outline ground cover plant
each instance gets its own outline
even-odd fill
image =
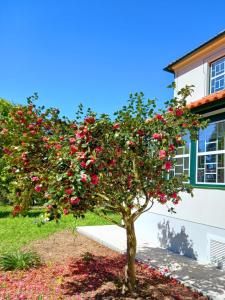
[[[41,261],[40,257],[37,253],[30,251],[16,251],[14,252],[2,254],[0,256],[0,269],[4,271],[19,270],[25,270],[31,268],[35,268],[41,265]]]
[[[14,195],[14,215],[24,213],[32,204],[35,191],[38,198],[45,199],[47,211],[42,223],[60,219],[62,214],[66,215],[71,213],[76,217],[83,217],[85,212],[97,209],[95,212],[106,217],[117,225],[125,228],[127,236],[127,257],[126,274],[124,284],[124,291],[133,292],[136,287],[135,263],[136,247],[136,240],[134,223],[141,214],[149,210],[155,202],[165,205],[171,213],[181,200],[180,192],[192,193],[191,186],[187,182],[186,176],[170,177],[170,170],[174,167],[177,148],[185,145],[184,136],[189,133],[192,139],[196,139],[198,130],[207,124],[200,120],[199,116],[192,114],[186,105],[186,98],[190,93],[190,88],[184,88],[178,93],[178,97],[167,102],[164,110],[159,113],[155,113],[155,100],[145,100],[143,93],[131,95],[127,105],[117,112],[114,118],[104,114],[98,116],[89,109],[83,116],[81,108],[75,121],[61,118],[57,109],[50,109],[36,108],[31,98],[28,102],[28,106],[14,107],[4,124],[1,133],[5,139],[5,144],[2,149],[6,163],[14,177],[12,183]],[[107,212],[119,214],[124,223],[111,219]]]

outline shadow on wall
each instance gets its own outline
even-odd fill
[[[193,241],[189,239],[189,235],[185,232],[185,228],[186,227],[182,226],[180,232],[176,233],[174,229],[170,227],[170,222],[164,220],[163,222],[159,223],[158,224],[159,234],[158,232],[158,237],[160,244],[161,247],[169,250],[181,255],[197,260],[197,253],[194,251],[193,246]]]

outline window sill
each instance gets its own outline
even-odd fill
[[[221,190],[225,190],[225,184],[223,185],[211,184],[213,185],[209,184],[192,184],[190,185],[194,188],[205,189],[212,189]]]

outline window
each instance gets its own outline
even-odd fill
[[[170,176],[173,177],[173,176],[178,177],[182,175],[185,175],[189,177],[190,173],[189,174],[190,156],[190,140],[189,136],[185,136],[184,135],[183,140],[187,141],[185,145],[180,147],[177,149],[177,153],[175,157],[176,162],[175,163],[174,168],[170,170]]]
[[[197,177],[196,179],[197,183],[206,184],[204,183],[217,184],[225,184],[225,171],[224,173],[225,167],[225,120],[221,121],[209,124],[207,128],[200,131],[199,135],[199,139],[197,145]]]
[[[210,69],[210,93],[212,93],[225,89],[225,57],[222,58],[212,63]]]

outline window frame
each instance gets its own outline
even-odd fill
[[[225,183],[221,183],[199,182],[197,180],[197,174],[198,168],[197,170],[198,164],[198,140],[192,140],[191,142],[190,167],[190,183],[193,188],[212,189],[216,189],[225,190]],[[214,115],[207,117],[202,116],[204,120],[205,119],[209,120],[209,124],[216,123],[220,121],[225,121],[225,114],[223,111],[222,113],[215,115]],[[222,151],[222,154],[224,150],[219,150],[217,151]],[[196,112],[201,114],[200,110],[199,112]],[[208,155],[208,151],[206,155]]]
[[[225,69],[224,67],[224,72],[222,74],[212,77],[212,64],[213,64],[220,60],[224,59],[224,65],[225,63],[225,56],[221,56],[223,57],[220,57],[214,60],[209,63],[209,77],[208,75],[209,81],[208,94],[212,94],[218,92],[222,90],[225,90]],[[212,85],[212,80],[218,77],[218,76],[222,76],[223,75],[224,77],[224,88],[217,91],[213,91],[213,92],[211,91]]]
[[[199,142],[199,138],[196,142],[196,154],[195,158],[196,162],[195,182],[197,184],[201,184],[206,185],[204,184],[213,185],[225,185],[225,173],[224,175],[224,181],[223,183],[215,182],[199,182],[198,179],[198,160],[199,156],[203,156],[212,155],[224,154],[224,159],[225,157],[225,148],[224,150],[220,150],[200,152],[198,150]],[[225,123],[225,119],[223,120],[221,120],[208,123],[211,125],[212,124]],[[216,178],[217,180],[218,169],[217,164],[218,166],[217,157],[216,155],[216,161],[214,164],[216,164],[216,173],[212,173],[212,174],[216,174]],[[220,168],[223,169],[224,169],[224,173],[225,171],[225,165],[224,168]],[[205,162],[204,164],[204,170],[205,168]],[[219,140],[216,140],[216,144],[217,142]],[[214,143],[213,141],[212,143]],[[208,174],[210,174],[209,172]]]

